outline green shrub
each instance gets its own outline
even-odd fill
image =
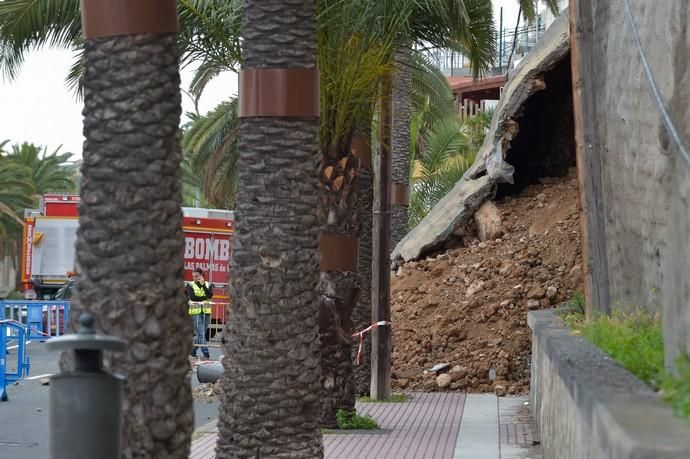
[[[581,335],[608,354],[625,368],[654,389],[659,389],[662,400],[671,405],[675,414],[690,423],[690,361],[687,356],[683,355],[677,359],[675,375],[665,372],[662,327],[659,318],[647,313],[638,313],[634,314],[617,312],[610,316],[600,316],[593,320],[585,321],[584,310],[571,307],[563,317],[566,324],[577,334]],[[578,299],[574,298],[575,305],[580,304]]]
[[[676,362],[676,375],[667,374],[664,378],[661,384],[661,396],[663,400],[671,405],[676,416],[683,417],[690,425],[690,361],[687,356],[681,355]]]
[[[662,328],[658,317],[645,313],[628,314],[617,312],[610,316],[600,316],[595,320],[584,323],[581,330],[582,336],[600,348],[637,377],[652,387],[658,388],[663,378],[664,372],[664,353]]]
[[[346,411],[341,409],[336,412],[336,420],[339,429],[346,430],[373,430],[378,429],[378,425],[374,419],[369,416],[358,416],[355,411]]]

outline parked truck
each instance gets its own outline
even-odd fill
[[[78,223],[78,212],[79,196],[74,194],[46,194],[41,198],[38,209],[29,209],[25,211],[21,269],[23,293],[27,299],[53,299],[59,291],[62,298],[69,297],[70,280],[75,268],[75,246]],[[184,259],[184,277],[185,283],[192,281],[192,273],[195,268],[201,268],[206,274],[206,279],[214,286],[214,300],[212,318],[214,322],[223,322],[228,295],[229,265],[231,252],[230,237],[234,228],[233,211],[183,207]]]

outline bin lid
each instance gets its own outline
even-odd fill
[[[98,350],[105,351],[124,352],[126,348],[126,341],[113,336],[97,335],[94,328],[95,318],[91,313],[84,313],[79,317],[80,327],[78,333],[52,338],[45,343],[48,350],[58,351],[71,350]]]

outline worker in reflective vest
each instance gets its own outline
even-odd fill
[[[210,323],[211,307],[210,300],[213,296],[212,287],[209,283],[205,281],[203,272],[200,268],[196,268],[193,273],[193,282],[187,285],[187,295],[189,299],[189,313],[192,317],[194,328],[194,346],[190,356],[197,358],[197,349],[200,348],[205,360],[210,357],[208,347],[202,345],[206,345],[206,330]]]

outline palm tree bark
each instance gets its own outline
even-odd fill
[[[404,237],[408,231],[408,203],[395,189],[409,193],[410,128],[412,107],[411,93],[412,85],[411,52],[410,47],[402,47],[395,53],[395,69],[393,78],[392,101],[392,125],[391,129],[392,149],[392,187],[393,193],[391,205],[391,251]]]
[[[360,283],[357,301],[352,317],[355,331],[363,330],[372,323],[371,298],[372,248],[373,175],[370,140],[371,136],[371,117],[368,117],[364,127],[358,130],[355,135],[358,140],[359,147],[365,151],[357,152],[359,167],[356,183],[359,201],[357,208],[360,226],[359,237],[359,250],[358,267]],[[368,395],[370,391],[371,365],[371,357],[370,336],[366,336],[364,341],[359,364],[354,367],[355,395]],[[369,156],[365,159],[362,155]],[[357,341],[353,345],[358,346]]]
[[[123,413],[122,458],[157,457],[187,458],[194,424],[188,360],[192,332],[183,291],[183,253],[179,129],[181,109],[178,48],[175,33],[158,35],[148,34],[89,39],[85,43],[86,66],[84,100],[84,146],[81,189],[80,222],[76,243],[77,279],[72,326],[82,311],[91,311],[97,318],[100,331],[123,338],[128,342],[127,353],[111,355],[107,364],[111,370],[126,377]]]
[[[219,421],[219,437],[216,452],[218,458],[254,458],[276,457],[317,458],[323,456],[319,418],[320,356],[317,318],[319,310],[318,220],[320,159],[318,144],[318,116],[299,118],[268,116],[240,117],[238,134],[237,193],[236,224],[231,265],[232,301],[225,330],[223,392]],[[291,68],[314,69],[316,65],[315,6],[314,1],[292,0],[245,0],[243,29],[244,69]]]

